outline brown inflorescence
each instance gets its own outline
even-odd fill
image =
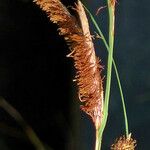
[[[111,150],[134,150],[136,146],[136,140],[135,140],[131,138],[131,134],[128,134],[130,135],[126,138],[127,137],[123,136],[116,140],[114,144],[111,146]]]
[[[99,64],[100,60],[96,57],[94,49],[92,45],[93,44],[90,37],[85,35],[83,31],[83,27],[80,27],[80,26],[75,17],[71,15],[65,6],[58,0],[34,0],[38,6],[39,5],[41,9],[45,11],[49,18],[52,22],[57,24],[58,26],[59,34],[64,36],[64,38],[69,46],[71,52],[68,56],[68,57],[72,57],[74,60],[74,65],[77,71],[75,80],[77,81],[78,91],[79,98],[82,103],[81,108],[82,110],[91,116],[93,121],[97,128],[99,127],[102,119],[103,103],[103,94],[102,79],[100,75],[102,68],[103,67]]]

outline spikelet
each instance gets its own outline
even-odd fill
[[[127,138],[124,136],[123,136],[116,140],[114,144],[111,146],[111,150],[134,150],[136,146],[136,140],[134,140],[131,138],[131,134],[129,134]]]
[[[81,28],[80,26],[75,18],[69,12],[65,6],[58,0],[35,0],[36,4],[40,6],[41,9],[45,11],[49,18],[52,22],[57,24],[58,26],[59,34],[64,36],[64,38],[69,46],[71,53],[66,56],[71,57],[74,59],[74,65],[76,69],[76,80],[78,88],[78,92],[79,98],[82,103],[81,108],[84,112],[91,116],[92,119],[97,129],[100,125],[101,124],[103,107],[103,94],[102,79],[100,75],[102,68],[103,67],[99,64],[99,60],[95,55],[94,47],[92,41],[90,33],[88,27],[87,19],[82,5],[80,1],[78,1],[77,7],[76,9],[80,18],[82,15],[81,24]]]

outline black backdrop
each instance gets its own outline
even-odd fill
[[[94,145],[94,136],[93,127],[89,119],[79,109],[77,98],[76,89],[72,81],[74,74],[72,61],[65,56],[70,52],[62,37],[58,36],[57,30],[57,26],[49,22],[45,14],[29,0],[1,0],[0,3],[0,95],[2,96],[19,111],[36,132],[42,141],[50,146],[55,150],[59,149],[63,150],[91,150]],[[115,50],[114,56],[118,65],[126,101],[129,120],[129,127],[135,137],[138,141],[138,150],[148,150],[150,134],[149,130],[150,120],[150,111],[149,107],[150,101],[150,71],[149,67],[150,63],[149,58],[149,37],[150,33],[149,26],[150,20],[149,15],[150,11],[149,6],[150,2],[147,0],[142,1],[131,0],[120,0],[117,5],[116,33]],[[114,139],[122,134],[124,129],[123,117],[119,93],[116,81],[115,76],[113,73],[111,103],[109,119],[104,136],[103,150],[107,150],[109,145],[113,142]],[[28,140],[22,136],[17,136],[17,133],[12,134],[12,130],[8,130],[7,125],[11,127],[16,128],[20,131],[19,127],[15,121],[0,108],[0,149],[5,150],[19,150],[34,149]],[[102,58],[102,63],[106,66],[106,53],[100,50],[104,48],[101,41],[95,40],[96,47],[98,55]],[[104,19],[106,11],[105,10],[96,18],[101,24],[106,35],[106,25],[107,21]],[[93,1],[85,0],[93,12],[99,7],[101,2],[97,1]],[[63,0],[63,3],[67,6],[74,4],[74,0]]]
[[[0,3],[0,53],[0,95],[2,96],[19,111],[22,115],[33,128],[41,139],[55,149],[67,149],[68,142],[70,142],[68,136],[71,128],[70,113],[69,90],[70,92],[72,87],[70,83],[72,80],[70,75],[71,65],[71,61],[65,57],[69,52],[68,48],[65,43],[62,37],[58,36],[57,32],[57,28],[54,24],[50,23],[46,16],[32,1],[16,0],[1,0]],[[7,134],[2,134],[2,141],[5,141],[9,149],[20,150],[32,148],[28,141],[14,136]],[[4,114],[0,116],[0,121],[8,124],[13,127],[17,126],[11,117],[2,112]],[[71,5],[72,1],[64,1],[64,4]]]

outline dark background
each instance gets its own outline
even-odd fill
[[[29,0],[0,0],[0,95],[2,96],[21,113],[24,118],[32,127],[43,142],[55,150],[91,150],[94,146],[94,131],[93,126],[88,117],[84,113],[80,111],[76,88],[72,80],[75,74],[72,60],[65,57],[69,52],[68,48],[62,37],[58,36],[57,26],[50,22],[42,11]],[[135,0],[121,0],[117,2],[116,15],[116,33],[114,57],[117,63],[126,101],[130,132],[137,140],[138,150],[149,150],[149,143],[150,133],[149,129],[150,123],[150,111],[149,107],[150,103],[150,66],[149,56],[150,40],[150,19],[149,15],[150,11],[149,7],[150,3],[148,0],[139,1]],[[34,149],[27,138],[22,133],[20,128],[16,122],[4,111],[0,108],[0,150],[21,150]],[[113,73],[111,97],[109,115],[107,127],[104,133],[103,145],[102,149],[107,150],[116,138],[124,133],[124,121],[119,92],[114,72]],[[106,69],[106,65],[107,53],[101,40],[96,39],[94,42],[98,56],[102,59],[102,63]],[[107,30],[107,18],[106,20],[107,9],[103,9],[96,18],[100,24],[106,36]],[[99,7],[106,4],[99,1],[94,1],[86,0],[85,2],[94,15]],[[75,1],[71,0],[62,1],[67,6],[73,5]],[[93,35],[95,30],[91,24]],[[106,71],[103,71],[103,75],[106,75]],[[11,132],[17,129],[17,133]]]

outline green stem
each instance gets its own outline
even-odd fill
[[[113,59],[113,63],[116,75],[117,79],[120,92],[120,94],[122,102],[123,112],[124,112],[125,126],[126,136],[127,138],[129,134],[128,121],[126,110],[126,107],[123,93],[121,84],[120,80],[119,75],[115,61]]]
[[[113,60],[113,64],[117,80],[120,92],[121,99],[123,108],[125,123],[125,127],[126,135],[127,137],[129,133],[128,124],[128,120],[126,110],[125,102],[123,93],[121,84],[119,75],[118,71],[117,66],[114,59]],[[109,50],[110,52],[109,47],[105,38],[99,26],[93,16],[87,8],[87,7],[84,6],[90,17],[93,23],[94,24],[96,29],[97,29],[98,33],[103,41],[105,46],[106,46],[106,48],[109,53]]]
[[[101,148],[101,143],[102,139],[101,141],[99,134],[99,129],[96,130],[96,135],[95,146],[95,150],[100,150]]]
[[[114,31],[115,17],[114,13],[115,9],[115,6],[114,5],[110,5],[110,1],[108,0],[107,1],[108,5],[109,19],[109,50],[108,57],[107,70],[106,85],[105,95],[104,106],[104,114],[101,127],[99,131],[100,137],[101,138],[102,138],[103,132],[105,128],[108,116],[108,112],[109,102],[110,95],[111,79],[112,69],[113,55],[114,39]]]
[[[109,47],[105,38],[100,28],[99,27],[99,26],[93,16],[90,12],[85,5],[83,5],[85,9],[88,13],[90,17],[98,32],[106,47],[109,52]]]

